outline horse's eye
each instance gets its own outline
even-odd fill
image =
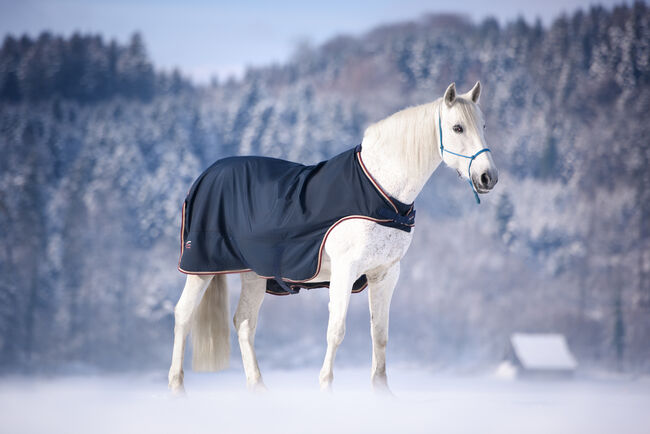
[[[463,129],[461,125],[457,124],[453,126],[453,131],[457,133],[462,133],[463,131]]]
[[[486,129],[486,125],[484,123],[483,128]]]

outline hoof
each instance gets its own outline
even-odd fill
[[[330,393],[333,391],[332,382],[332,381],[324,381],[320,382],[320,388],[321,392],[326,393]]]
[[[249,391],[255,394],[264,394],[268,392],[268,389],[261,379],[260,381],[251,384],[247,384],[247,387]]]
[[[377,395],[389,397],[395,397],[394,393],[393,393],[388,385],[386,377],[376,377],[378,378],[373,378],[372,383],[373,392]]]
[[[323,392],[332,392],[333,374],[327,374],[325,375],[321,374],[319,378],[320,390]]]
[[[168,379],[169,381],[168,386],[173,395],[185,395],[184,382],[184,375],[182,371],[178,374],[170,374]]]
[[[171,385],[170,383],[169,387],[171,394],[174,396],[182,397],[187,395],[186,394],[185,389],[183,385]]]

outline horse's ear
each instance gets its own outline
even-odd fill
[[[452,106],[456,99],[456,92],[455,83],[451,83],[446,90],[443,98],[447,106],[450,107]]]
[[[480,96],[481,90],[481,86],[480,81],[477,81],[473,88],[468,92],[473,103],[478,103]]]

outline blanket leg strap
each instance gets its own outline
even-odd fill
[[[281,266],[281,262],[283,254],[284,246],[280,244],[275,247],[274,269],[275,269],[274,277],[279,286],[285,291],[291,294],[297,294],[300,292],[292,288],[282,279]]]

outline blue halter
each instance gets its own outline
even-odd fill
[[[438,113],[440,145],[440,152],[441,158],[444,163],[444,152],[446,152],[456,156],[464,158],[469,159],[468,172],[468,181],[471,187],[475,197],[477,204],[480,204],[480,200],[471,178],[471,167],[472,163],[476,157],[485,152],[491,152],[489,148],[484,148],[480,150],[471,156],[461,154],[445,149],[443,145],[441,124],[440,109],[439,109]]]

